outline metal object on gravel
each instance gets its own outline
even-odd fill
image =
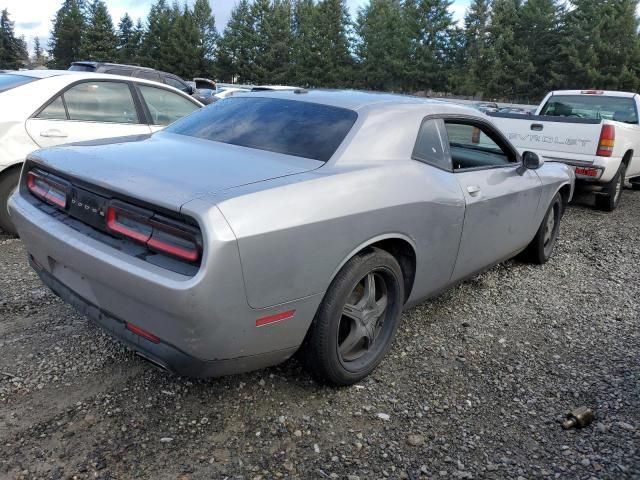
[[[593,411],[587,407],[583,406],[575,409],[567,415],[567,419],[562,423],[562,427],[566,430],[566,429],[577,428],[582,428],[587,426],[594,420],[595,416]]]

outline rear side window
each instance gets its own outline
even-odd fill
[[[113,68],[112,69],[106,70],[105,73],[109,74],[125,76],[131,76],[133,72],[132,71],[131,69]]]
[[[593,119],[597,120],[604,119],[617,121],[634,124],[638,124],[638,116],[633,98],[625,97],[616,97],[600,95],[555,95],[550,98],[541,110],[540,115],[574,118]]]
[[[181,118],[192,113],[199,108],[196,104],[174,92],[164,89],[143,85],[139,85],[140,90],[146,103],[154,125],[168,125]]]
[[[138,117],[133,98],[128,83],[114,82],[100,81],[102,82],[86,82],[78,84],[72,87],[63,94],[70,120],[130,124],[138,123]]]
[[[337,149],[353,126],[357,118],[357,113],[353,110],[308,102],[282,99],[254,97],[235,97],[220,101],[178,122],[166,130],[170,132],[250,148],[324,161],[328,161]]]
[[[149,71],[142,70],[137,72],[135,76],[139,78],[145,79],[162,83],[160,75],[157,72]]]
[[[72,64],[70,68],[67,70],[72,71],[92,72],[96,72],[96,67],[92,65],[76,64]]]
[[[67,117],[64,105],[61,96],[59,96],[49,104],[45,109],[41,111],[37,118],[52,120],[67,120]]]
[[[0,93],[11,89],[31,82],[36,80],[36,78],[20,75],[4,74],[0,74]]]
[[[442,137],[439,126],[440,121],[432,119],[423,122],[420,129],[412,157],[417,160],[424,162],[449,171],[451,170],[451,165],[445,147],[445,142]]]
[[[173,78],[169,77],[165,77],[165,83],[170,86],[185,92],[188,90],[188,86],[185,83]]]

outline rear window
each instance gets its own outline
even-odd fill
[[[36,80],[35,78],[27,76],[20,75],[6,74],[0,74],[0,92],[3,92],[19,86]]]
[[[352,127],[357,118],[357,112],[347,109],[302,101],[254,97],[236,97],[223,100],[175,123],[166,130],[170,132],[245,147],[324,161],[328,161]]]
[[[92,72],[96,71],[96,67],[92,65],[82,64],[72,64],[68,70],[71,71]]]
[[[602,119],[611,120],[634,124],[638,123],[638,116],[633,98],[625,97],[617,97],[598,95],[554,95],[548,101],[542,109],[540,113],[542,115],[574,118],[593,119],[598,120]]]

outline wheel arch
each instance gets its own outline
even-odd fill
[[[338,273],[350,259],[362,252],[372,248],[378,248],[384,250],[392,255],[398,262],[402,270],[405,289],[405,302],[410,296],[414,284],[417,262],[416,246],[414,241],[406,235],[398,233],[390,233],[374,237],[362,243],[355,248],[344,258],[333,272],[330,279],[329,284],[333,281],[335,277]]]
[[[17,170],[21,170],[24,164],[23,160],[13,163],[6,166],[1,170],[0,171],[0,179],[1,179],[11,174],[15,171]]]
[[[622,162],[625,166],[625,168],[628,168],[631,160],[633,158],[634,150],[632,149],[630,149],[626,151],[624,155],[623,154]]]
[[[567,209],[566,208],[572,197],[572,189],[571,185],[567,183],[567,184],[562,185],[558,191],[560,194],[562,198],[563,205],[563,209]]]

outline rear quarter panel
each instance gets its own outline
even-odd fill
[[[450,278],[457,254],[464,216],[464,200],[459,186],[452,174],[412,160],[398,160],[375,164],[363,164],[348,168],[324,167],[314,172],[295,176],[295,180],[279,179],[233,190],[233,198],[218,198],[218,205],[237,237],[249,304],[254,308],[262,308],[324,292],[339,269],[355,252],[382,238],[404,238],[415,246],[417,261],[417,270],[411,299],[421,298],[444,287]]]

